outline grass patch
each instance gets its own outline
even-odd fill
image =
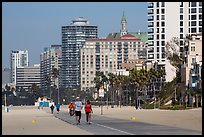
[[[191,107],[187,107],[186,109],[186,106],[182,105],[177,105],[171,106],[173,105],[169,105],[165,106],[160,106],[160,109],[169,110],[180,110],[191,109]]]

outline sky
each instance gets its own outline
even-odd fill
[[[147,2],[3,2],[2,5],[2,68],[10,67],[10,56],[11,50],[28,50],[29,54],[29,63],[32,67],[33,64],[40,64],[40,53],[43,52],[44,47],[49,47],[55,44],[61,44],[61,27],[66,25],[70,25],[71,22],[78,17],[83,17],[87,19],[93,25],[98,26],[98,38],[106,37],[109,33],[114,32],[119,32],[121,28],[121,19],[124,11],[126,17],[127,23],[127,30],[130,32],[147,32]]]

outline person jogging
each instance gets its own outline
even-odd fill
[[[82,103],[83,102],[81,102],[79,97],[77,97],[76,100],[74,107],[75,105],[75,113],[77,124],[78,126],[80,124],[81,114],[81,109],[83,108]]]
[[[57,112],[58,115],[60,110],[60,105],[59,102],[56,106]]]
[[[74,103],[72,102],[68,105],[70,117],[71,116],[75,115],[74,114]]]
[[[91,124],[91,113],[93,113],[93,111],[89,100],[87,100],[87,102],[85,106],[86,120],[87,124]]]

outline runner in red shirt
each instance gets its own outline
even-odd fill
[[[87,105],[86,103],[85,108],[86,118],[87,124],[91,124],[91,113],[93,113],[93,111],[89,100],[87,100]]]

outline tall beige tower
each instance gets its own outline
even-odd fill
[[[127,34],[127,27],[126,29],[127,24],[126,26],[127,22],[123,11],[123,15],[121,21],[122,28],[121,31],[121,35],[119,36],[122,36],[126,34]]]

